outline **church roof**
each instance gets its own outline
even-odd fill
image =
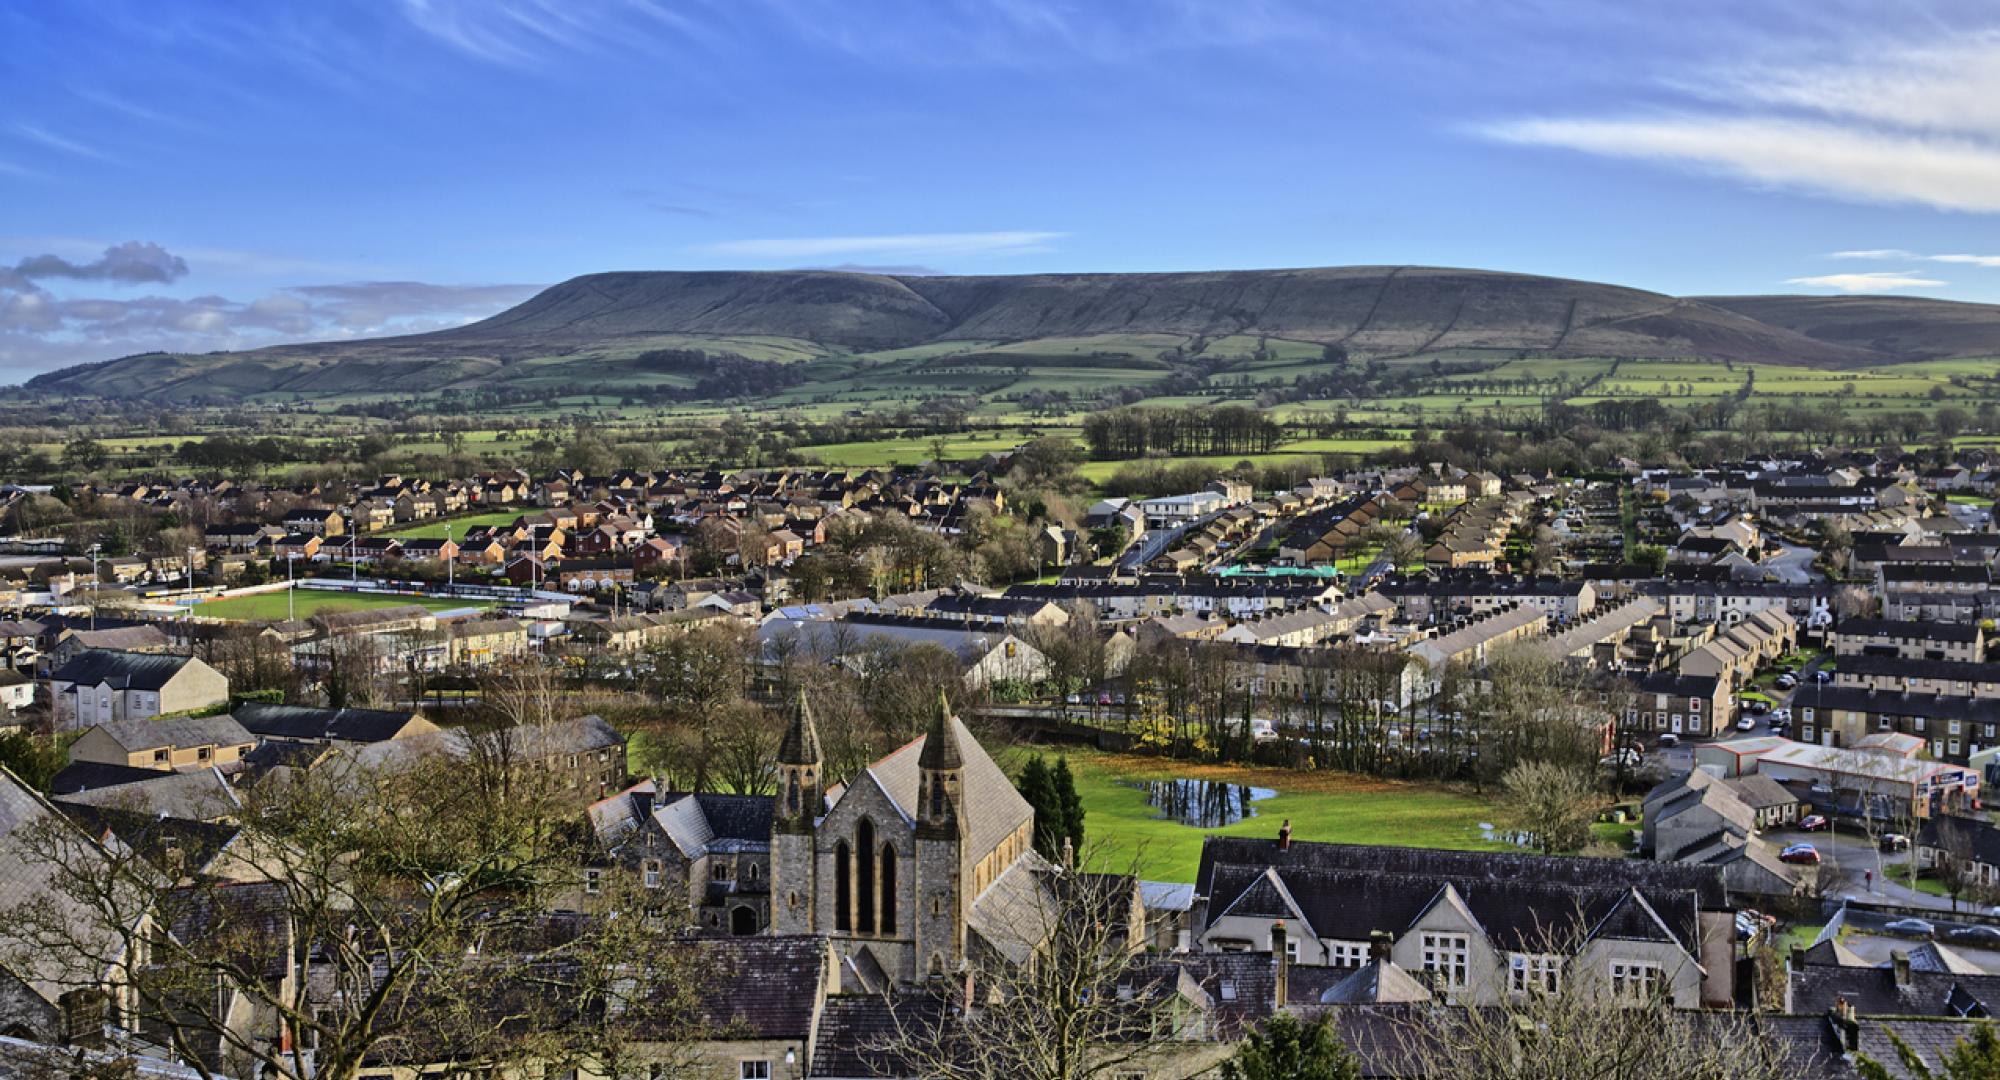
[[[805,689],[800,687],[787,730],[780,747],[777,759],[780,764],[794,764],[817,765],[822,759],[819,740],[806,698]]]
[[[1032,818],[1032,810],[1009,779],[957,717],[942,719],[962,758],[962,814],[966,822],[969,851],[981,855],[998,848],[1002,841]],[[869,768],[882,790],[912,821],[918,818],[921,763],[932,737],[928,735],[910,742]]]

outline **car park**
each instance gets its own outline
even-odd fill
[[[1803,831],[1809,832],[1827,830],[1830,826],[1830,822],[1824,815],[1810,814],[1800,819],[1798,827]]]
[[[1785,847],[1779,854],[1780,861],[1790,863],[1816,865],[1821,861],[1821,857],[1816,847],[1808,843],[1797,843]]]

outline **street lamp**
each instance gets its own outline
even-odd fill
[[[286,554],[287,577],[288,621],[295,620],[296,616],[295,607],[295,592],[294,569],[295,562],[298,557],[298,553],[294,551]]]
[[[99,577],[98,564],[99,553],[102,546],[100,542],[94,542],[90,545],[91,561],[91,594],[90,613],[91,629],[95,630],[95,615],[98,598]]]

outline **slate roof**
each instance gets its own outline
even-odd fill
[[[917,1072],[914,1066],[882,1048],[893,1045],[901,1032],[926,1033],[938,1031],[953,1015],[949,1000],[941,995],[832,995],[825,1000],[810,1066],[810,1077],[849,1079],[903,1077]]]
[[[1698,940],[1698,911],[1726,907],[1722,876],[1716,869],[1663,863],[1299,842],[1281,851],[1276,842],[1252,838],[1211,836],[1205,840],[1196,883],[1197,894],[1209,897],[1207,916],[1211,921],[1226,913],[1293,919],[1293,904],[1308,925],[1300,930],[1322,938],[1366,941],[1374,930],[1401,933],[1451,889],[1500,949],[1519,949],[1542,942],[1558,921],[1579,918],[1593,936],[1675,941],[1693,953]]]
[[[49,783],[52,795],[65,795],[70,793],[155,779],[163,774],[160,770],[122,765],[92,762],[71,762],[56,774]]]
[[[1836,633],[1846,636],[1883,637],[1968,643],[1975,641],[1981,631],[1977,625],[1878,619],[1850,618],[1841,621],[1835,629]]]
[[[107,683],[115,689],[154,691],[161,689],[192,661],[191,657],[167,654],[137,653],[112,650],[86,650],[71,658],[50,674],[53,681],[95,686]]]
[[[95,922],[54,881],[59,869],[51,861],[35,856],[29,831],[45,822],[62,820],[55,810],[6,770],[0,768],[0,910],[10,909],[42,898],[55,905],[56,911],[75,911],[77,928],[95,937]],[[12,970],[31,990],[51,1003],[85,973],[66,972],[61,959],[50,955],[23,959]],[[115,943],[105,934],[93,944],[99,949],[115,950]],[[94,847],[79,850],[80,859],[88,860],[99,856]]]
[[[58,802],[139,812],[189,821],[212,821],[234,815],[242,809],[234,787],[213,767],[185,772],[155,772],[152,779],[116,786],[79,791],[60,796]]]
[[[703,1027],[731,1032],[738,1039],[805,1041],[811,1037],[823,990],[828,980],[831,954],[825,938],[810,936],[760,936],[692,940],[688,945],[696,954],[694,970],[700,971],[716,990],[697,994]]]
[[[1917,970],[1912,966],[1905,982],[1898,984],[1893,967],[1858,967],[1808,963],[1793,966],[1789,974],[1790,1010],[1799,1013],[1823,1013],[1843,998],[1862,1016],[1992,1017],[2000,1004],[2000,975],[1979,975]]]
[[[247,731],[260,736],[290,739],[328,740],[368,743],[392,739],[418,716],[416,712],[351,708],[333,709],[262,703],[246,703],[236,708],[232,714]]]
[[[95,726],[129,753],[166,748],[251,744],[257,739],[231,715],[200,716],[180,716],[151,719],[130,719],[101,723]]]
[[[963,814],[967,822],[969,852],[981,856],[996,849],[1003,840],[1032,817],[1032,811],[1005,774],[957,717],[947,720],[963,760],[961,793]],[[886,795],[911,819],[918,817],[919,763],[929,739],[928,735],[910,742],[874,764],[869,770]]]

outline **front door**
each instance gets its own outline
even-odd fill
[[[1679,735],[1683,730],[1683,723],[1681,714],[1673,714],[1671,718],[1671,731]]]

